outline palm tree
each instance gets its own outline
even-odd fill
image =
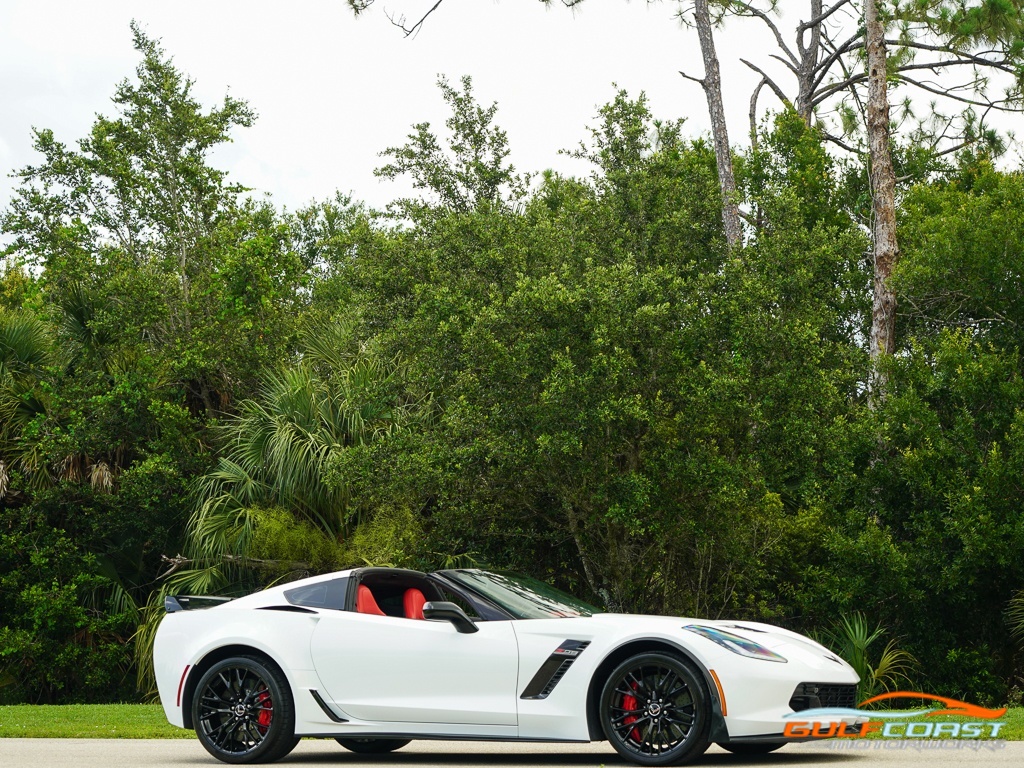
[[[880,624],[871,629],[865,616],[859,612],[841,616],[832,631],[826,633],[826,638],[833,650],[850,664],[860,677],[858,688],[858,702],[893,688],[901,681],[907,681],[917,662],[911,654],[897,647],[895,639],[890,639],[878,656],[877,662],[872,661],[874,656],[870,649],[886,632]]]
[[[1012,637],[1019,642],[1024,643],[1024,590],[1015,593],[1011,599],[1006,612],[1006,621]]]
[[[343,354],[329,340],[340,340],[346,330],[345,326],[326,326],[305,335],[303,357],[296,366],[264,375],[259,399],[241,401],[238,414],[220,428],[225,451],[214,470],[199,480],[196,490],[198,503],[188,531],[194,557],[206,558],[224,553],[241,554],[246,542],[246,511],[262,507],[281,507],[330,536],[341,540],[349,531],[350,500],[347,486],[326,483],[326,472],[340,451],[354,445],[365,444],[402,428],[418,410],[417,405],[395,395],[403,370],[398,360],[382,361],[361,352]],[[224,547],[233,536],[233,547]]]
[[[11,472],[22,471],[31,487],[45,481],[46,469],[33,447],[22,445],[21,438],[23,430],[36,416],[45,411],[39,386],[44,367],[53,361],[52,341],[46,327],[40,320],[25,313],[0,311],[0,500],[4,499],[10,489]]]
[[[136,640],[141,690],[151,687],[148,647],[161,613],[164,595],[178,590],[202,595],[250,586],[249,557],[257,528],[269,509],[287,510],[297,522],[338,544],[352,532],[356,509],[347,486],[334,475],[328,482],[328,470],[344,450],[388,436],[427,415],[426,398],[410,398],[402,392],[403,367],[399,360],[381,360],[361,349],[352,350],[349,327],[341,322],[317,326],[304,334],[302,359],[294,366],[264,374],[259,398],[240,402],[238,413],[219,428],[223,451],[215,468],[195,483],[195,509],[188,525],[186,556],[178,561],[188,569],[175,569],[152,599]]]
[[[24,312],[0,312],[0,499],[4,498],[11,472],[20,470],[29,489],[40,490],[60,480],[88,480],[93,487],[106,491],[112,490],[120,472],[127,468],[128,460],[121,445],[112,445],[104,455],[94,456],[78,453],[62,456],[45,456],[39,440],[24,440],[24,428],[37,417],[48,415],[47,402],[40,385],[48,367],[50,376],[76,372],[96,365],[112,386],[117,378],[138,367],[138,356],[132,349],[112,349],[110,336],[95,319],[106,310],[105,299],[83,283],[71,283],[60,290],[53,303],[55,328],[48,327],[43,321]],[[153,390],[159,390],[165,382],[148,369]]]

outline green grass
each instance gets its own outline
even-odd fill
[[[1005,715],[993,721],[986,721],[975,718],[946,716],[934,718],[935,721],[950,722],[1002,722],[1006,724],[999,730],[997,738],[1013,741],[1024,741],[1024,708],[1009,708]],[[925,722],[933,718],[919,717],[908,719],[908,722]],[[877,734],[873,734],[869,738],[882,738]],[[865,713],[870,717],[870,712]]]
[[[0,737],[45,738],[125,738],[146,739],[169,738],[195,738],[192,731],[176,728],[167,723],[162,709],[159,705],[116,704],[112,705],[75,705],[45,706],[23,705],[0,706]],[[1024,741],[1024,708],[1012,708],[999,720],[1007,723],[998,735],[1008,740]],[[963,721],[967,718],[955,718]]]
[[[1000,733],[1001,737],[1007,740],[1020,741],[1024,741],[1024,708],[1010,708],[1007,712],[1001,719],[1007,723]]]
[[[141,739],[170,738],[195,738],[192,731],[176,728],[168,723],[160,705],[122,704],[106,705],[60,705],[48,706],[22,705],[0,706],[0,737],[45,738],[118,738]]]

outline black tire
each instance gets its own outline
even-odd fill
[[[408,744],[412,740],[394,739],[360,738],[336,738],[337,742],[346,749],[356,753],[365,754],[382,754],[392,752]]]
[[[236,656],[218,662],[203,674],[196,687],[192,703],[192,719],[199,741],[210,754],[223,762],[235,764],[273,762],[290,753],[300,740],[295,737],[295,715],[294,704],[286,678],[276,665],[264,658],[253,656]]]
[[[776,742],[748,742],[726,743],[719,743],[718,746],[734,754],[742,756],[754,756],[767,754],[777,750],[784,746],[789,742],[781,741]]]
[[[681,765],[698,757],[708,749],[711,720],[710,697],[701,675],[685,660],[669,653],[652,652],[638,654],[625,660],[614,669],[604,684],[599,704],[599,715],[603,732],[616,751],[627,760],[645,766]]]

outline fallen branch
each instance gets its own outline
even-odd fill
[[[227,554],[222,554],[219,559],[221,562],[235,565],[246,568],[277,571],[313,571],[312,563],[298,561],[274,560],[246,557]],[[172,558],[162,554],[161,559],[168,567],[158,578],[166,578],[187,566],[195,565],[198,560],[178,554]],[[199,560],[200,565],[206,561]]]

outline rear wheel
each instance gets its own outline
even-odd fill
[[[639,654],[627,659],[615,668],[603,686],[599,707],[602,728],[607,739],[621,756],[640,765],[651,766],[679,765],[699,757],[707,749],[711,714],[707,690],[699,675],[682,658],[666,653],[653,652]]]
[[[353,752],[364,754],[380,754],[392,752],[410,743],[410,740],[394,739],[356,738],[337,738],[336,740],[340,745]]]
[[[268,660],[252,656],[237,656],[217,663],[204,673],[196,687],[192,705],[192,719],[199,741],[215,758],[228,763],[247,763],[270,762],[280,759],[292,751],[300,740],[294,736],[295,722],[294,706],[287,682],[282,672]]]
[[[782,741],[780,742],[748,742],[726,743],[719,743],[718,746],[734,754],[744,756],[753,756],[767,754],[777,750],[786,745],[787,742]]]

